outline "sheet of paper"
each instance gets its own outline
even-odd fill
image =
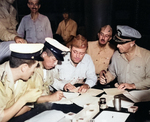
[[[66,92],[63,92],[63,95],[68,99],[72,99],[77,97],[78,95],[79,97],[79,93]]]
[[[108,88],[103,90],[105,91],[107,95],[114,95],[114,96],[119,94],[123,94],[124,91],[122,90],[117,89],[119,88]]]
[[[130,99],[134,102],[136,103],[137,102],[141,102],[150,101],[150,90],[132,90],[134,91],[129,91],[131,92],[126,91],[123,93],[126,97]]]
[[[94,102],[98,104],[99,98],[97,97],[89,96],[88,94],[85,94],[81,95],[71,100],[71,101],[79,106],[84,107],[84,105],[89,104]]]
[[[129,115],[129,113],[116,112],[110,111],[103,111],[95,118],[95,122],[125,122]]]
[[[25,121],[26,122],[51,122],[49,121],[53,122],[57,122],[65,116],[66,115],[62,112],[57,110],[48,110],[50,111],[45,111],[35,116],[30,119]]]
[[[104,92],[103,90],[95,89],[92,88],[88,89],[89,90],[85,93],[81,93],[83,94],[87,94],[92,96],[96,96]]]
[[[59,101],[54,102],[52,103],[63,104],[72,104],[73,102],[71,100],[77,97],[78,95],[79,97],[79,93],[73,93],[67,92],[63,92],[63,95],[66,97],[64,97]]]

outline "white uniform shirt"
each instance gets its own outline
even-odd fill
[[[85,84],[87,84],[91,87],[95,85],[97,81],[97,78],[95,72],[95,68],[93,62],[91,58],[88,54],[85,54],[85,55],[81,62],[75,67],[72,62],[70,58],[70,53],[68,53],[64,58],[64,60],[61,65],[57,65],[56,68],[58,69],[59,73],[59,80],[57,79],[55,79],[53,86],[57,89],[63,89],[64,85],[68,83],[74,84],[77,83],[83,83],[83,80],[86,79]]]

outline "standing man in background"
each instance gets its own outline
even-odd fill
[[[73,20],[70,18],[69,13],[67,9],[64,9],[63,14],[64,21],[63,19],[59,24],[57,29],[56,34],[61,35],[61,37],[62,37],[64,41],[66,46],[69,47],[71,44],[72,39],[76,36],[77,28],[77,23]]]
[[[23,39],[18,36],[16,30],[16,25],[18,24],[16,20],[16,15],[17,13],[15,9],[12,5],[14,1],[15,0],[0,0],[0,62],[1,64],[4,60],[5,62],[5,58],[9,58],[11,51],[9,49],[9,44],[17,42],[15,43],[26,43],[26,40]]]
[[[39,10],[41,6],[40,1],[41,0],[28,0],[27,6],[28,6],[31,12],[30,14],[25,16],[26,17],[23,17],[17,31],[20,37],[24,38],[26,39],[28,43],[43,43],[45,42],[45,38],[48,37],[54,38],[53,37],[51,26],[49,19],[45,16],[39,13]]]
[[[98,32],[98,36],[99,40],[95,41],[88,42],[88,48],[87,52],[91,57],[94,63],[97,76],[99,77],[100,72],[103,70],[107,71],[107,69],[109,65],[111,58],[115,50],[115,46],[114,46],[108,42],[112,39],[112,29],[110,25],[106,25],[101,28],[99,34]]]

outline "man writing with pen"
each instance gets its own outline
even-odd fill
[[[136,45],[135,42],[136,40],[141,38],[141,34],[136,30],[135,29],[128,26],[122,26],[118,25],[117,28],[117,33],[114,37],[115,42],[117,43],[117,47],[119,50],[115,52],[112,58],[112,61],[107,72],[105,74],[105,71],[101,71],[100,76],[100,83],[104,85],[112,81],[117,77],[118,83],[119,84],[115,86],[119,88],[117,89],[123,89],[121,90],[128,89],[149,89],[150,87],[150,51],[147,50]]]
[[[14,117],[12,121],[9,122],[16,122],[19,120],[24,121],[46,110],[50,110],[52,107],[52,103],[50,102],[53,102],[61,100],[64,96],[62,91],[57,91],[53,93],[50,89],[49,86],[53,84],[54,78],[57,78],[58,76],[57,70],[53,69],[56,65],[57,65],[58,61],[62,61],[64,60],[63,57],[65,52],[69,51],[69,48],[66,47],[61,44],[55,40],[51,38],[46,38],[45,41],[43,51],[41,55],[41,56],[43,59],[43,61],[39,62],[39,67],[35,69],[34,73],[27,83],[28,84],[28,88],[35,89],[39,88],[42,92],[42,95],[38,98],[34,107],[32,110],[20,116],[15,118]]]

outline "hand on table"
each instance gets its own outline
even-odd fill
[[[118,89],[122,90],[129,89],[135,89],[135,87],[136,89],[135,84],[122,83],[124,84],[120,84],[118,87]]]
[[[108,83],[107,82],[106,75],[105,76],[106,72],[107,71],[103,70],[100,72],[100,84],[104,85]]]
[[[80,93],[84,93],[90,88],[88,84],[83,84],[83,85],[79,87],[78,92]]]
[[[65,91],[69,91],[67,90],[71,91],[75,89],[76,89],[76,87],[70,83],[66,83],[68,84],[65,84],[64,89]]]

